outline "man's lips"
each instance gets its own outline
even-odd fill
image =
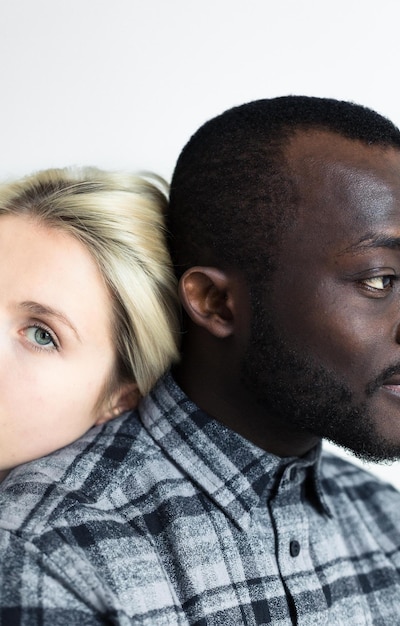
[[[386,380],[382,383],[382,387],[389,391],[394,392],[392,393],[400,394],[400,373],[399,375],[395,375]]]
[[[398,393],[400,386],[400,363],[397,363],[387,368],[378,376],[372,381],[368,384],[366,389],[367,395],[370,397],[380,389],[384,389],[393,393]]]

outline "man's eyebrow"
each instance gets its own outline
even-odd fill
[[[49,306],[45,305],[32,301],[26,301],[19,303],[18,308],[29,311],[33,315],[54,317],[70,328],[74,333],[79,341],[81,341],[78,331],[66,315],[59,311]]]
[[[400,237],[396,237],[385,235],[367,234],[355,244],[350,246],[344,250],[344,253],[355,253],[366,250],[371,249],[377,248],[400,249]]]

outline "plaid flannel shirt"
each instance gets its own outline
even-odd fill
[[[400,623],[400,494],[393,488],[347,462],[317,449],[303,458],[281,459],[266,453],[206,415],[190,402],[168,374],[142,403],[139,412],[127,414],[100,428],[94,428],[77,442],[45,458],[15,469],[0,488],[0,624],[4,626],[184,625],[201,626],[271,625],[328,626],[393,626]]]

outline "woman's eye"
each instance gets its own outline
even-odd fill
[[[369,288],[380,290],[382,291],[390,289],[393,285],[394,277],[395,276],[388,275],[384,276],[379,276],[365,279],[361,282]]]
[[[42,349],[50,350],[51,349],[57,349],[57,345],[50,332],[43,328],[38,326],[32,326],[25,329],[25,335],[29,341]]]

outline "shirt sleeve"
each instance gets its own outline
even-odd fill
[[[87,572],[87,564],[81,569],[79,555],[69,554],[65,568],[65,554],[60,556],[59,560],[40,551],[34,543],[15,533],[0,528],[0,626],[109,626],[113,624],[124,625],[131,622],[118,615],[119,611],[113,604],[94,571]]]

